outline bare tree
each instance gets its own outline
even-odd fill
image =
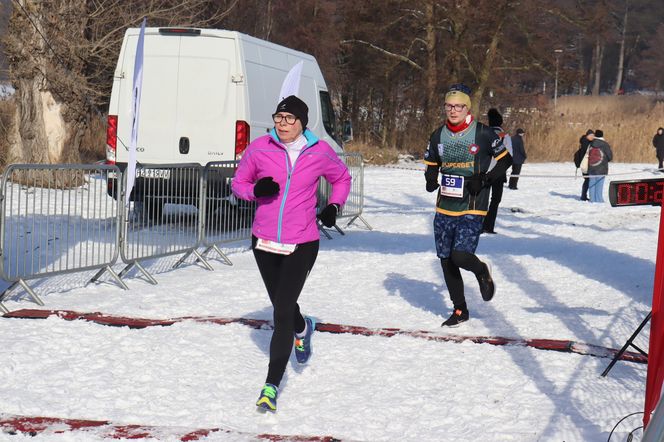
[[[139,24],[143,17],[148,17],[148,24],[159,26],[176,25],[204,26],[214,20],[219,21],[239,0],[224,2],[208,0],[155,0],[148,2],[134,2],[126,0],[56,0],[47,2],[35,0],[15,0],[15,7],[9,23],[9,32],[6,39],[10,78],[16,89],[16,121],[14,137],[15,141],[8,158],[11,162],[49,163],[79,162],[81,150],[103,149],[102,145],[94,147],[83,145],[94,141],[92,131],[110,92],[112,75],[125,29]]]
[[[621,29],[619,30],[620,34],[619,47],[619,54],[617,72],[615,84],[613,90],[614,94],[618,94],[622,87],[623,76],[625,56],[626,46],[627,28],[629,12],[629,0],[624,0],[624,10]]]
[[[648,38],[646,49],[642,52],[642,56],[636,66],[640,73],[640,80],[645,87],[661,92],[664,87],[664,59],[661,55],[661,50],[664,45],[664,24],[661,24],[653,34]]]
[[[236,30],[315,55],[321,66],[334,100],[341,105],[343,119],[353,120],[356,138],[372,144],[419,149],[421,141],[440,122],[442,93],[449,84],[463,81],[473,89],[473,111],[480,114],[482,103],[501,106],[513,100],[530,99],[543,103],[553,96],[553,88],[543,87],[558,78],[561,94],[618,90],[623,84],[652,87],[660,82],[657,27],[664,18],[664,3],[660,0],[355,0],[299,0],[293,3],[270,0],[154,0],[147,2],[121,0],[10,0],[14,6],[6,39],[10,78],[16,88],[15,145],[10,156],[12,161],[47,162],[76,161],[89,144],[102,149],[103,141],[93,141],[90,134],[98,132],[110,93],[113,72],[125,30],[139,25],[144,16],[150,26],[217,27]]]

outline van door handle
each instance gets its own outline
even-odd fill
[[[189,139],[186,137],[181,137],[179,141],[179,152],[182,154],[188,154],[189,150]]]

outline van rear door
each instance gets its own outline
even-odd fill
[[[137,160],[142,163],[165,163],[164,155],[174,139],[177,114],[177,103],[178,73],[179,37],[165,38],[157,34],[145,34],[144,50],[143,75],[139,120],[139,129],[137,141]],[[118,128],[117,161],[123,163],[127,162],[131,134],[132,100],[133,78],[136,46],[138,38],[137,34],[127,36],[123,53],[122,70],[118,87]]]
[[[175,129],[176,146],[175,151],[179,162],[197,162],[203,165],[209,161],[226,161],[235,159],[235,129],[237,110],[237,87],[232,78],[236,63],[236,43],[234,39],[208,36],[182,37],[180,48],[177,102],[177,113]],[[188,143],[188,153],[183,152],[182,143]]]
[[[236,45],[234,39],[195,34],[169,33],[169,28],[156,33],[146,34],[137,149],[137,160],[142,163],[197,163],[204,164],[210,161],[234,160],[237,86],[232,82],[232,73],[236,63]],[[126,162],[131,130],[131,106],[132,80],[137,36],[129,36],[126,43],[123,65],[123,79],[119,98],[118,139],[118,162]]]

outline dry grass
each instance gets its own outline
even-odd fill
[[[505,117],[505,128],[512,133],[520,126],[526,130],[525,142],[529,162],[571,162],[581,136],[588,129],[602,129],[614,153],[614,162],[639,162],[652,163],[656,161],[651,141],[658,127],[664,127],[664,102],[651,97],[635,96],[604,96],[600,97],[571,96],[559,98],[555,111],[551,102],[535,106],[524,105]],[[91,163],[105,158],[105,120],[94,115],[87,131],[83,136],[79,153],[81,163]],[[346,143],[345,148],[348,152],[360,152],[368,164],[383,165],[397,162],[399,153],[410,153],[420,159],[424,152],[413,152],[407,149],[385,148],[358,141]],[[11,100],[0,101],[0,167],[4,166],[9,146],[8,134],[15,106]],[[417,141],[417,146],[426,146],[427,136],[407,137]]]
[[[366,164],[379,165],[392,164],[397,162],[399,153],[403,153],[394,148],[381,148],[377,146],[361,142],[348,142],[343,145],[346,152],[359,153],[362,155],[363,159]]]
[[[656,162],[652,139],[658,127],[664,127],[664,102],[653,97],[635,96],[571,96],[559,98],[555,111],[552,101],[535,104],[523,104],[519,107],[513,107],[510,113],[505,112],[505,121],[504,128],[513,134],[519,126],[526,130],[525,144],[529,162],[572,162],[574,152],[578,149],[579,139],[589,129],[600,129],[604,131],[606,141],[612,146],[615,162],[637,162],[652,163]],[[381,148],[376,145],[357,142],[352,142],[345,146],[348,151],[360,152],[369,164],[384,164],[396,162],[399,153],[411,153],[417,158],[422,158],[424,151],[413,152],[405,145],[403,150]],[[417,141],[417,147],[426,146],[428,135],[408,137]],[[486,118],[482,114],[479,121],[486,122]]]
[[[101,116],[90,116],[90,122],[82,138],[79,153],[81,162],[85,164],[90,164],[105,159],[106,131],[106,124],[105,119]]]
[[[507,121],[507,125],[512,133],[518,125],[526,131],[525,143],[529,161],[540,162],[550,161],[557,162],[570,162],[578,146],[580,137],[589,129],[603,129],[605,140],[612,146],[615,162],[656,162],[652,139],[658,127],[664,126],[664,102],[649,97],[637,96],[603,96],[599,97],[571,96],[559,98],[557,107],[554,111],[552,102],[542,109],[533,109],[528,113],[515,111]]]

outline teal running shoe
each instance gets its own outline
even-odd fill
[[[311,340],[316,324],[315,320],[311,317],[305,316],[306,330],[307,330],[306,335],[302,338],[295,338],[295,353],[297,362],[301,364],[305,364],[309,359],[312,353],[312,345]]]
[[[269,411],[275,413],[277,409],[277,405],[278,387],[270,383],[266,383],[263,387],[260,394],[259,398],[256,403],[259,411]]]

